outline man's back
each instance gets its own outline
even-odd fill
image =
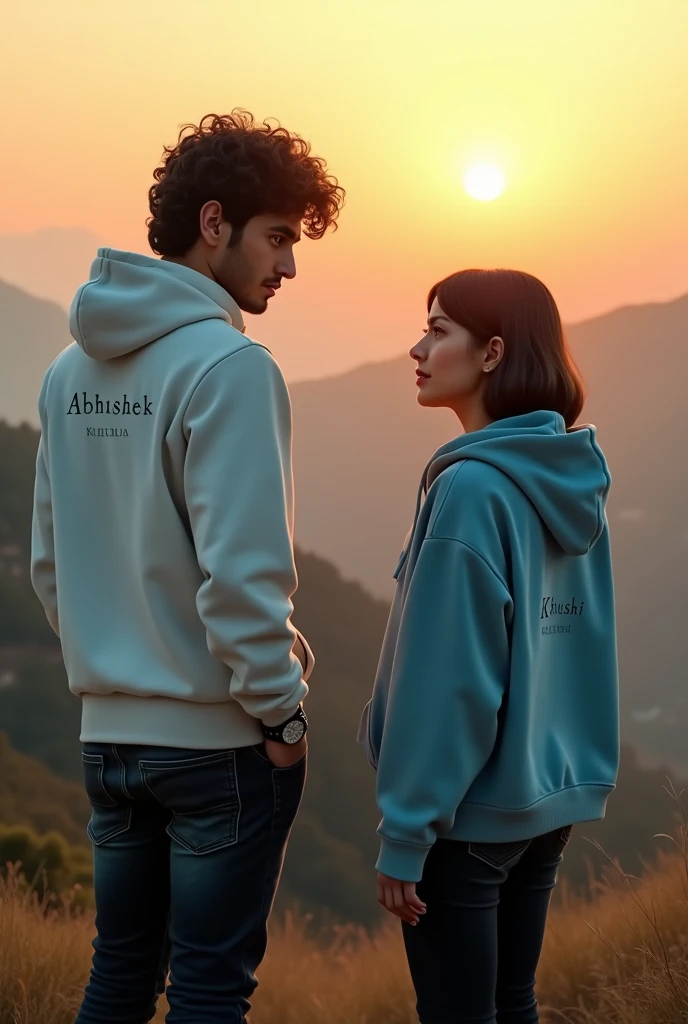
[[[77,342],[64,351],[49,370],[41,397],[44,455],[49,467],[60,633],[71,689],[83,697],[83,742],[151,743],[212,748],[260,743],[262,736],[258,720],[276,709],[278,721],[306,695],[299,663],[290,653],[294,639],[288,623],[293,608],[284,593],[296,588],[291,536],[290,421],[289,397],[279,369],[267,350],[244,337],[241,312],[223,288],[192,270],[142,256],[101,250],[88,283],[80,289],[72,307],[71,326]],[[272,537],[269,552],[257,542],[256,532]],[[37,549],[40,545],[41,517],[36,516]],[[40,577],[40,559],[33,570]]]

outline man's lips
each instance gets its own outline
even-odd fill
[[[275,283],[264,283],[263,287],[271,294],[269,295],[274,295],[277,289],[281,287],[280,281]]]

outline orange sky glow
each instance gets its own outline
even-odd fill
[[[322,242],[299,245],[299,273],[260,319],[251,318],[249,331],[272,347],[290,380],[317,377],[409,351],[425,321],[424,296],[434,280],[460,267],[506,265],[536,273],[550,286],[568,323],[626,304],[667,299],[688,291],[688,3],[684,0],[581,0],[569,5],[548,0],[412,0],[348,0],[346,6],[303,0],[287,7],[272,0],[240,9],[218,0],[118,1],[117,5],[42,0],[6,10],[0,47],[0,94],[3,98],[0,235],[32,232],[47,227],[88,228],[103,244],[146,252],[147,190],[164,145],[174,140],[180,124],[239,106],[278,120],[308,138],[348,191],[339,231]],[[505,172],[506,190],[493,202],[477,202],[466,194],[461,180],[468,164],[493,161]]]

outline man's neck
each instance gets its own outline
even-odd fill
[[[171,257],[165,256],[161,257],[162,261],[173,263],[186,267],[204,275],[214,281],[217,281],[207,261],[197,253],[191,252],[185,256],[175,257]]]

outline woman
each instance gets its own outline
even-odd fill
[[[530,1024],[539,1020],[534,987],[552,888],[573,824],[602,818],[618,771],[618,690],[613,583],[605,505],[611,480],[593,426],[573,427],[583,407],[583,388],[569,355],[556,305],[545,285],[530,275],[504,269],[455,273],[432,288],[428,298],[428,329],[409,354],[417,364],[418,402],[425,407],[448,407],[456,413],[465,432],[435,452],[422,477],[414,523],[396,572],[397,586],[372,698],[364,712],[359,739],[376,770],[382,846],[378,864],[378,901],[400,918],[421,1024]]]

